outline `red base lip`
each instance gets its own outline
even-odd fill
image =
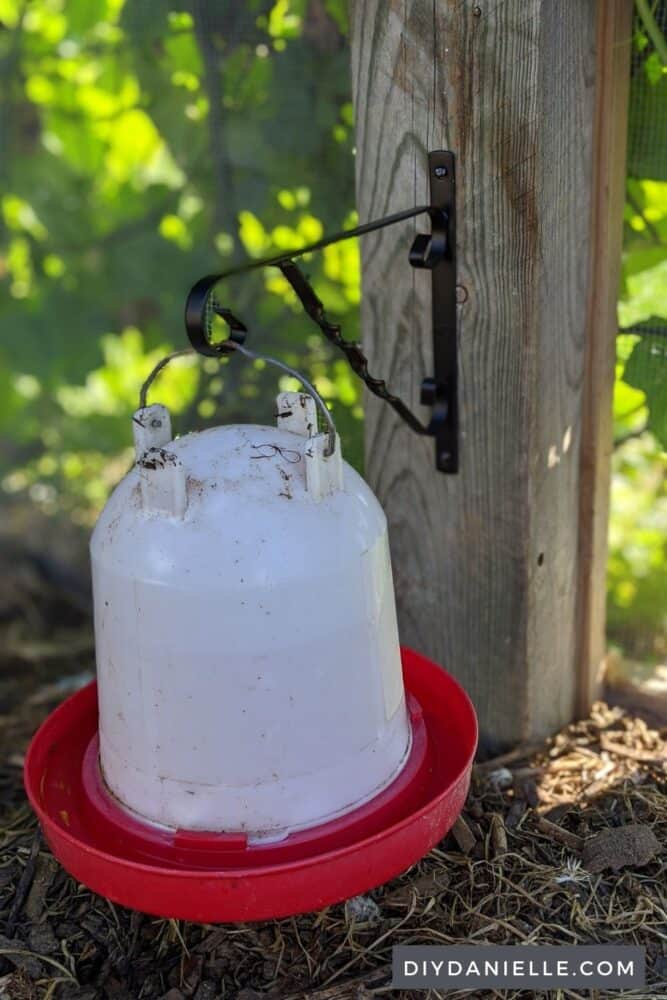
[[[32,740],[26,759],[24,777],[27,794],[53,853],[68,872],[91,889],[116,903],[154,915],[209,923],[271,919],[319,909],[382,884],[414,864],[445,835],[461,811],[468,789],[477,739],[477,720],[467,694],[449,674],[421,655],[405,648],[402,652],[404,676],[413,731],[413,748],[408,764],[396,781],[370,802],[346,816],[271,844],[247,844],[242,835],[158,831],[125,814],[103,789],[96,764],[97,694],[94,682],[69,698],[47,718]]]

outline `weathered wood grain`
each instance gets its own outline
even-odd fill
[[[612,404],[616,355],[617,305],[622,239],[622,225],[625,190],[628,101],[631,55],[633,1],[629,0],[609,0],[598,5],[596,91],[593,189],[585,369],[584,400],[580,462],[579,631],[577,714],[584,715],[598,693],[606,653],[605,630],[606,575],[611,455],[613,444]]]
[[[591,210],[596,29],[594,0],[487,0],[478,4],[466,0],[357,0],[353,3],[352,68],[357,120],[357,188],[360,219],[375,217],[428,199],[426,153],[429,148],[450,148],[457,154],[457,209],[460,333],[461,472],[454,478],[434,471],[432,441],[416,438],[381,402],[366,399],[367,476],[388,514],[402,640],[438,660],[463,681],[476,704],[487,745],[496,748],[552,731],[572,716],[576,689],[579,488]],[[406,265],[414,226],[388,230],[363,240],[363,331],[372,366],[416,406],[421,378],[430,371],[429,276]]]

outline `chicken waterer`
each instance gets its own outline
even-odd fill
[[[96,525],[91,544],[98,681],[73,695],[46,720],[32,741],[24,766],[27,792],[53,852],[73,876],[113,901],[157,915],[204,921],[263,919],[316,909],[373,887],[408,868],[441,839],[464,805],[476,743],[476,719],[465,693],[446,672],[418,654],[399,647],[386,518],[370,488],[346,462],[328,410],[305,379],[306,392],[282,392],[277,399],[276,426],[227,425],[173,439],[168,409],[145,398],[148,384],[133,420],[136,463],[111,496]],[[238,340],[230,349],[255,358]]]
[[[101,772],[111,793],[138,817],[168,827],[246,835],[249,844],[274,841],[335,818],[367,802],[399,775],[409,756],[412,742],[403,687],[386,530],[383,512],[363,480],[342,461],[338,440],[327,458],[328,434],[309,436],[318,425],[312,397],[287,392],[278,396],[278,427],[226,426],[172,440],[169,415],[162,405],[149,406],[134,415],[138,465],[114,493],[97,524],[92,541]]]

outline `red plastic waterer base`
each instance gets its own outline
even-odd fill
[[[160,830],[134,819],[117,805],[104,789],[97,764],[97,696],[94,682],[75,694],[52,713],[33,738],[25,763],[25,787],[51,849],[66,870],[85,885],[116,903],[158,916],[204,922],[249,921],[281,917],[319,909],[379,885],[407,869],[431,849],[450,828],[465,803],[477,740],[477,724],[474,710],[465,692],[445,671],[421,655],[405,649],[401,653],[413,733],[413,747],[409,761],[399,777],[373,800],[343,817],[274,843],[248,845],[244,836]]]

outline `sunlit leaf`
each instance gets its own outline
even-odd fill
[[[269,14],[267,26],[268,33],[273,37],[287,39],[297,37],[300,31],[304,5],[303,0],[277,0]]]
[[[34,239],[41,242],[48,238],[48,231],[36,214],[33,206],[23,199],[13,194],[6,194],[2,199],[2,213],[6,224],[11,229],[27,233]]]
[[[251,211],[241,211],[239,214],[239,234],[247,252],[252,256],[260,256],[266,249],[269,244],[268,236],[260,220]]]
[[[626,282],[627,298],[619,303],[618,311],[620,326],[627,327],[642,322],[653,316],[667,319],[667,257],[659,263],[638,273],[628,276]]]
[[[174,214],[170,214],[163,217],[159,225],[159,233],[166,239],[176,244],[180,249],[185,250],[189,249],[192,245],[192,239],[186,224],[182,218]]]

